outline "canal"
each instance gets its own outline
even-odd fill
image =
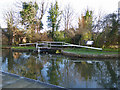
[[[47,54],[39,54],[31,52],[13,52],[10,50],[3,50],[2,53],[2,71],[11,73],[15,74],[32,79],[38,80],[44,82],[60,86],[68,88],[117,88],[118,86],[118,66],[120,65],[120,61],[116,59],[114,60],[97,60],[81,59],[69,57],[61,56],[63,55]]]

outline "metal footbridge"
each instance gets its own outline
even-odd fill
[[[34,45],[35,46],[37,51],[40,52],[42,50],[60,50],[60,48],[69,48],[67,47],[72,48],[72,47],[79,48],[85,48],[98,50],[102,50],[102,48],[99,48],[87,46],[77,45],[63,42],[58,42],[46,41],[43,41],[39,42],[33,43],[19,44],[19,46],[27,46]]]

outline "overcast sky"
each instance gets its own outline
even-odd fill
[[[89,8],[89,9],[94,11],[94,16],[98,16],[99,13],[102,12],[102,14],[107,14],[112,13],[116,11],[117,11],[118,8],[118,4],[119,0],[56,0],[59,2],[59,6],[62,8],[69,3],[72,7],[76,15],[76,17],[80,16],[85,10],[85,9]],[[2,27],[3,28],[7,26],[5,25],[3,15],[4,11],[10,9],[10,8],[14,10],[15,8],[15,3],[20,0],[5,0],[0,0],[0,24]],[[34,0],[21,0],[22,1],[36,1]],[[45,0],[51,2],[56,1],[54,0]],[[47,19],[44,18],[44,23]],[[38,2],[41,0],[35,0]]]

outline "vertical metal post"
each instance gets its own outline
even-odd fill
[[[48,49],[49,47],[48,42],[46,42],[47,46]]]
[[[120,24],[120,0],[118,3],[118,24]],[[120,26],[118,26],[118,33],[120,36]]]
[[[36,50],[38,47],[38,43],[36,43]]]
[[[51,42],[50,44],[50,49],[51,47]]]
[[[38,53],[40,53],[40,48],[38,48]]]
[[[120,0],[118,3],[118,25],[119,23],[118,30],[118,36],[119,34],[118,38],[120,37]],[[117,84],[118,88],[118,90],[120,89],[120,63],[118,61],[118,68],[117,66],[118,70],[118,79],[119,79]],[[120,45],[120,40],[118,39],[118,45]],[[119,57],[119,56],[118,55],[118,57]]]
[[[64,42],[62,42],[62,47],[63,49]]]

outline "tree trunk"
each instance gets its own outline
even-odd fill
[[[8,39],[8,45],[10,45],[11,47],[12,43],[12,38],[10,36]]]

